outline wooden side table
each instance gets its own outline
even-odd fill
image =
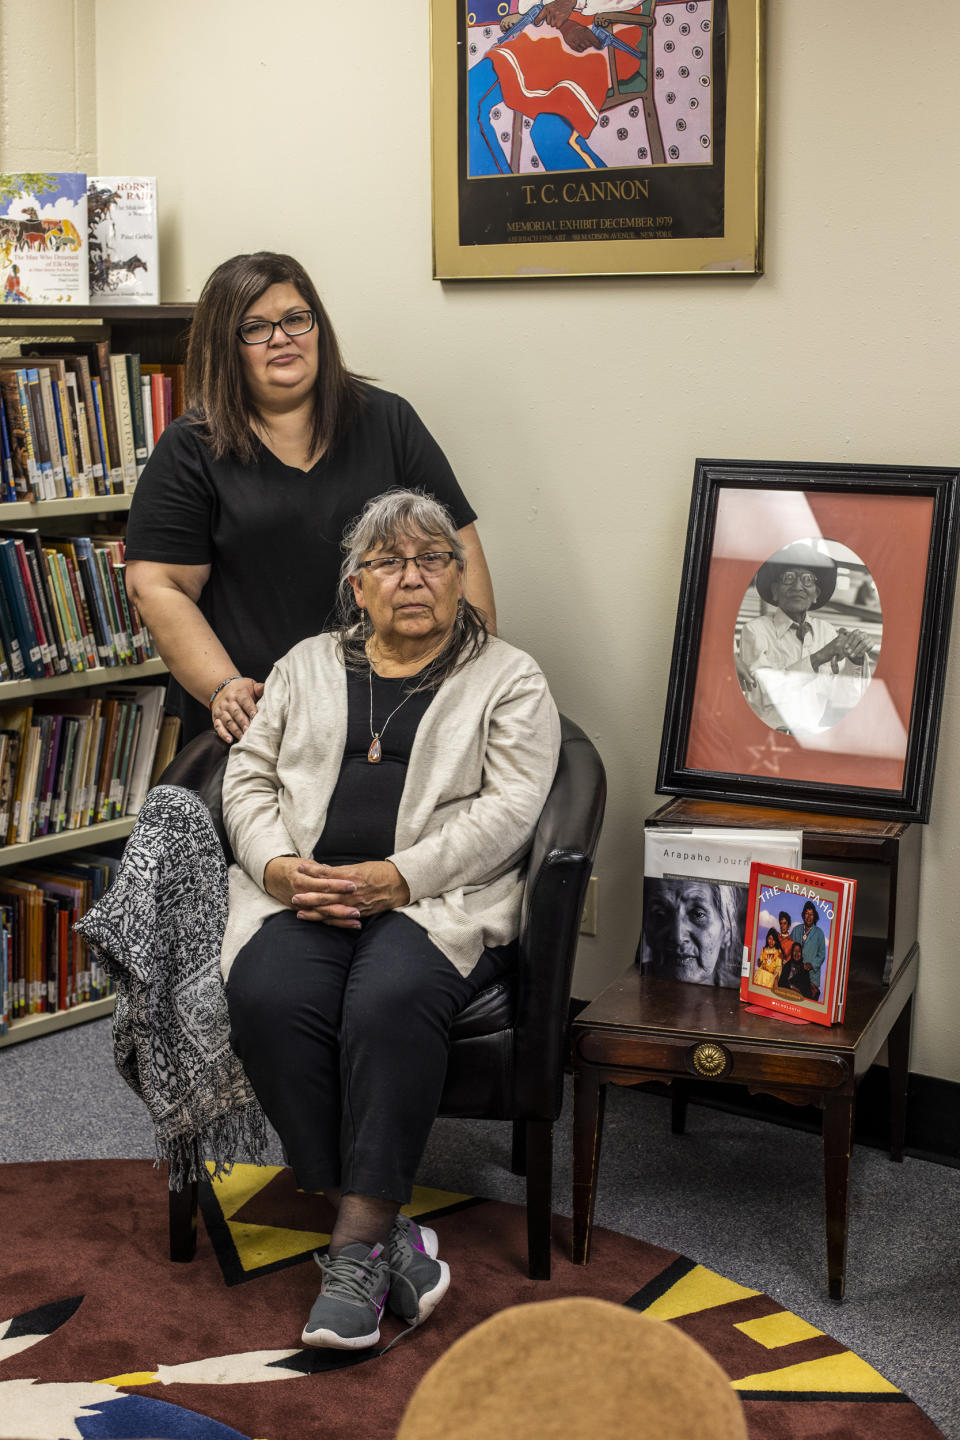
[[[683,1132],[686,1081],[691,1078],[744,1085],[751,1094],[767,1093],[797,1105],[816,1104],[823,1112],[828,1290],[832,1299],[842,1300],[845,1276],[849,1161],[853,1137],[856,1086],[887,1040],[890,1084],[890,1154],[895,1161],[903,1159],[911,1016],[919,963],[916,931],[919,837],[916,826],[674,800],[647,822],[671,825],[683,823],[676,811],[692,804],[698,815],[685,823],[740,824],[803,825],[805,866],[845,874],[865,864],[864,906],[858,893],[846,1013],[843,1026],[796,1026],[748,1012],[735,991],[645,976],[634,965],[581,1012],[571,1027],[574,1080],[573,1262],[587,1264],[601,1146],[604,1097],[607,1083],[631,1085],[654,1080],[674,1083],[673,1130]]]

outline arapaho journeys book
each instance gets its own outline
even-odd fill
[[[87,176],[78,172],[0,173],[0,296],[4,305],[85,305],[89,302],[87,194]]]
[[[748,888],[752,861],[760,859],[785,865],[800,865],[803,831],[704,826],[665,828],[653,826],[645,828],[643,912],[642,931],[637,961],[646,973],[661,977],[731,988],[739,987],[748,903]]]
[[[857,880],[755,861],[750,870],[748,915],[739,996],[751,1008],[772,1011],[786,1017],[828,1026],[842,1022],[845,1008]]]

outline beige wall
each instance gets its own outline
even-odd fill
[[[607,766],[612,789],[600,857],[599,937],[582,941],[574,989],[588,997],[631,960],[639,926],[642,818],[657,803],[653,789],[694,458],[698,456],[942,464],[960,461],[956,423],[958,276],[954,70],[960,27],[955,5],[937,0],[878,24],[890,6],[857,0],[773,0],[768,26],[766,275],[754,278],[438,283],[431,281],[428,0],[369,0],[354,13],[326,0],[292,0],[272,9],[252,0],[95,0],[98,162],[105,173],[154,173],[159,176],[164,299],[194,299],[207,272],[230,253],[259,247],[291,249],[311,269],[337,323],[349,364],[408,396],[443,444],[479,514],[505,635],[539,656],[561,706],[593,735]],[[925,841],[921,979],[912,1068],[960,1080],[955,925],[943,902],[957,875],[960,774],[957,664],[949,669],[935,806]],[[3,0],[4,38],[8,13],[29,8]]]
[[[94,27],[94,0],[2,0],[0,7],[0,166],[6,171],[93,171],[96,164]]]

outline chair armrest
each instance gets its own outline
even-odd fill
[[[566,717],[561,716],[561,752],[555,779],[537,827],[530,855],[521,917],[515,1026],[517,1067],[516,1094],[523,1113],[551,1119],[559,1113],[566,1046],[567,1016],[581,915],[603,819],[606,795],[605,771],[598,752],[583,731]]]
[[[632,14],[616,11],[595,13],[593,19],[602,29],[609,30],[615,25],[631,25],[643,28],[652,28],[656,22],[653,15]]]

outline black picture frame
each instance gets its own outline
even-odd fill
[[[718,801],[797,808],[878,820],[927,821],[930,815],[960,539],[960,470],[935,467],[700,459],[696,462],[656,786],[657,792]],[[785,570],[775,560],[787,546],[787,559],[813,555],[818,564],[796,572],[812,596],[799,641],[812,655],[772,661],[770,648],[756,661],[761,644],[778,645],[790,618],[773,603]],[[814,645],[851,647],[851,653],[817,661]]]

